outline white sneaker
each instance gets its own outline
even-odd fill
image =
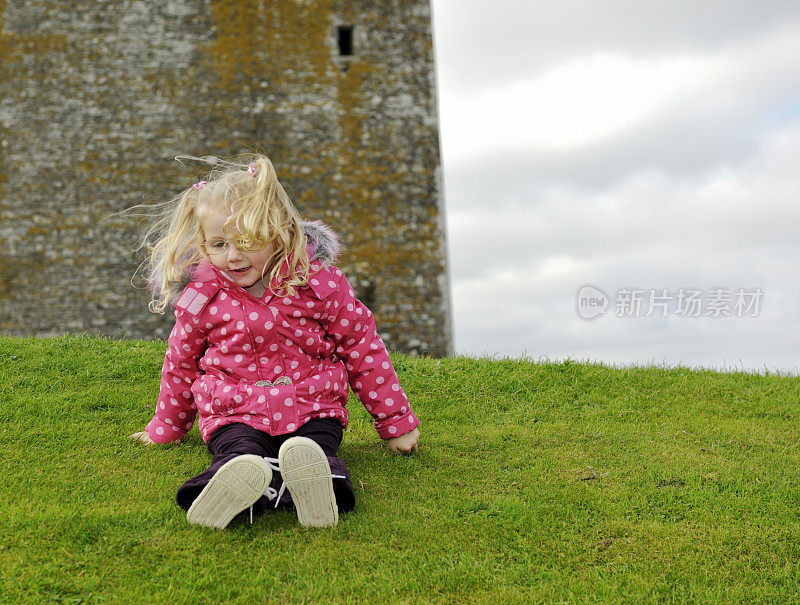
[[[260,456],[246,454],[235,457],[224,464],[214,475],[188,510],[187,519],[189,523],[219,529],[223,529],[240,512],[251,506],[265,493],[272,479],[272,471],[269,464]]]
[[[311,439],[303,437],[292,437],[285,441],[279,451],[279,466],[283,481],[291,494],[300,524],[306,527],[332,527],[338,523],[338,510],[333,489],[332,475],[327,457],[320,446]]]

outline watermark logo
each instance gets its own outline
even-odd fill
[[[587,284],[578,289],[576,301],[578,315],[582,318],[588,320],[594,319],[606,313],[609,307],[609,298],[602,290],[592,285]]]
[[[684,287],[672,290],[664,288],[621,288],[617,290],[613,301],[598,287],[588,284],[578,289],[576,301],[578,315],[584,319],[591,320],[612,311],[613,315],[620,318],[659,317],[675,316],[693,318],[757,317],[760,312],[764,292],[761,288],[733,288],[717,287],[705,289]]]

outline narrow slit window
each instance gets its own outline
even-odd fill
[[[340,25],[337,29],[338,47],[340,56],[353,56],[353,26],[347,25]]]

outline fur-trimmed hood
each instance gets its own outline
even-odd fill
[[[309,260],[319,260],[324,267],[336,263],[342,248],[338,235],[329,227],[320,221],[303,221],[301,224],[305,232],[308,242]]]

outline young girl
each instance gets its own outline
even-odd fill
[[[243,509],[260,515],[269,506],[294,504],[301,525],[320,527],[337,525],[339,513],[354,508],[354,492],[346,466],[336,454],[349,416],[345,407],[350,386],[374,418],[376,431],[394,453],[410,453],[419,447],[418,421],[399,382],[369,309],[359,302],[343,273],[333,265],[340,247],[335,233],[319,222],[303,222],[280,183],[269,159],[260,155],[250,164],[217,163],[207,181],[196,183],[171,203],[169,213],[154,227],[155,239],[150,258],[151,286],[154,292],[151,310],[160,313],[173,304],[177,321],[169,337],[155,415],[143,431],[130,436],[149,444],[177,442],[188,432],[198,414],[200,433],[214,459],[209,468],[180,486],[176,502],[187,511],[188,522],[222,529]]]

